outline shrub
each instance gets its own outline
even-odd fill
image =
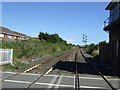
[[[84,47],[86,52],[92,55],[92,56],[96,56],[99,55],[99,45],[96,44],[96,45],[93,43],[89,45],[87,45]]]
[[[50,53],[63,51],[73,48],[73,46],[64,44],[59,42],[55,43],[45,42],[47,41],[32,40],[26,40],[18,41],[20,40],[11,41],[7,41],[3,40],[2,43],[2,48],[7,49],[11,49],[9,48],[13,49],[14,62],[15,60],[15,63],[17,59],[24,59],[39,58],[44,57],[50,54]]]

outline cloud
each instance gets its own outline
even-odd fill
[[[76,42],[76,40],[70,39],[64,39],[68,42]]]
[[[31,33],[31,35],[38,36],[40,34],[38,33]]]

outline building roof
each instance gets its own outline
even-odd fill
[[[4,33],[13,35],[22,36],[23,36],[31,38],[30,36],[25,35],[25,34],[14,31],[9,30],[8,28],[2,27],[0,25],[0,33]]]
[[[120,0],[112,0],[105,9],[108,10],[110,10],[116,3],[120,1]]]
[[[4,27],[1,27],[0,25],[0,33],[4,33],[4,32],[8,33],[12,33],[10,30]]]

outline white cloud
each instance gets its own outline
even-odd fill
[[[68,42],[76,42],[76,40],[70,39],[64,39]]]
[[[40,34],[38,33],[31,33],[31,35],[38,36]]]

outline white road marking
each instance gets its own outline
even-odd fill
[[[58,76],[60,77],[58,80],[57,84],[56,82],[55,90],[58,90],[59,87],[62,79],[62,75]]]
[[[57,88],[61,86],[62,87],[69,87],[74,88],[74,86],[72,85],[60,85],[60,84],[62,77],[60,77],[57,84],[45,83],[40,83],[36,82],[35,84],[40,85],[46,85],[53,86],[57,87]],[[24,84],[28,84],[32,82],[21,81],[9,80],[4,80],[7,82],[19,83]],[[104,89],[108,89],[103,87],[98,87],[86,86],[80,86],[80,88],[95,88]],[[24,87],[23,86],[23,88],[24,88]]]
[[[19,83],[25,84],[29,84],[31,82],[22,81],[10,80],[4,80],[7,82]],[[1,79],[0,78],[0,80],[1,80]]]
[[[97,88],[101,89],[99,88],[104,89],[109,89],[107,88],[101,87],[97,87],[85,86],[80,86],[80,88],[95,88],[93,89]]]
[[[75,73],[74,75],[74,89],[75,87]]]
[[[74,87],[71,85],[61,85],[57,84],[45,83],[40,83],[36,82],[35,84],[42,85],[47,85],[56,86],[60,87],[58,86],[69,87]],[[31,82],[22,81],[10,80],[4,80],[7,82],[17,83],[26,84],[30,84]]]
[[[78,77],[82,79],[86,79],[99,80],[103,80],[103,78],[98,78],[92,77],[88,77],[84,76],[86,77]],[[19,73],[22,75],[33,75],[31,76],[35,75],[33,76],[39,76],[40,74],[27,73]],[[76,78],[73,76],[64,76],[64,75],[61,77],[70,78]],[[7,74],[11,73],[9,74],[15,74],[15,72],[0,72],[1,73],[9,73]],[[120,79],[116,78],[117,79],[112,79],[106,78],[109,80],[120,80]],[[55,75],[43,75],[46,76],[57,76]],[[107,76],[106,75],[106,77],[107,77]]]
[[[8,73],[15,74],[17,72],[10,72],[6,71],[8,72],[0,72],[1,73]]]
[[[99,80],[103,80],[103,78],[97,78],[85,77],[78,77],[81,79],[90,79],[94,80],[92,79]]]
[[[57,79],[58,75],[56,75],[52,80],[50,83],[50,84],[54,84],[55,80]],[[52,89],[52,85],[48,85],[50,86],[46,87],[50,90],[51,87]]]

